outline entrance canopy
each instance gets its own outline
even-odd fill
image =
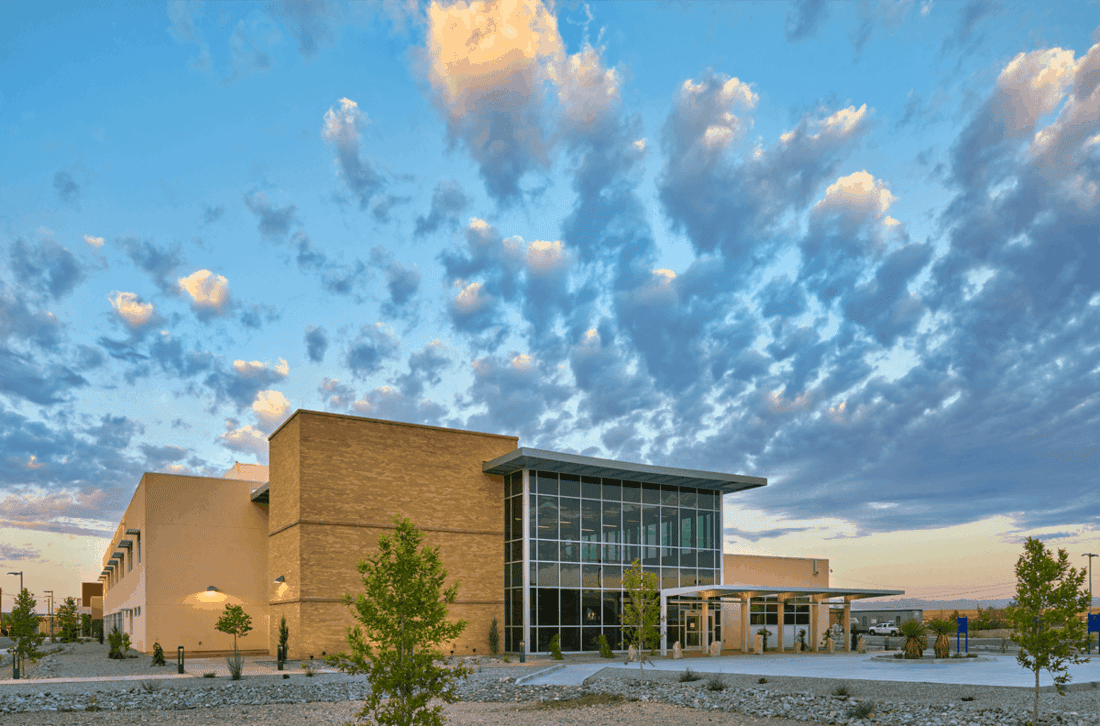
[[[902,590],[861,589],[806,587],[766,586],[747,584],[724,584],[661,589],[660,594],[661,616],[661,654],[667,655],[668,642],[667,619],[669,601],[690,598],[701,599],[702,619],[702,644],[705,649],[710,643],[706,616],[710,600],[736,599],[740,602],[751,604],[751,600],[774,599],[779,601],[778,610],[779,631],[778,636],[779,650],[783,651],[784,605],[787,601],[809,600],[811,604],[824,605],[834,598],[842,598],[844,606],[843,626],[844,634],[843,648],[850,651],[850,604],[853,600],[905,594]],[[742,607],[740,627],[742,649],[747,652],[751,635],[749,607]],[[818,632],[816,607],[810,607],[810,632],[814,634]],[[817,650],[817,635],[811,635],[812,649]]]
[[[726,597],[746,597],[757,598],[780,595],[780,599],[791,599],[808,597],[815,603],[842,596],[846,603],[858,599],[900,595],[904,594],[904,590],[858,590],[842,588],[818,588],[796,587],[726,584],[662,589],[661,594],[662,598],[697,597],[708,599]]]

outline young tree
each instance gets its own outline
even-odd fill
[[[1017,586],[1015,600],[1007,610],[1013,629],[1012,640],[1019,645],[1018,663],[1035,673],[1035,686],[1032,724],[1038,724],[1040,670],[1046,669],[1052,676],[1058,692],[1064,696],[1064,686],[1070,679],[1067,665],[1087,662],[1088,658],[1082,655],[1086,642],[1086,624],[1076,616],[1088,607],[1089,597],[1087,589],[1082,589],[1086,575],[1083,569],[1079,571],[1069,565],[1067,551],[1059,548],[1057,560],[1039,539],[1027,538],[1024,550],[1016,565]]]
[[[232,635],[234,639],[234,655],[238,654],[237,638],[246,636],[251,630],[251,617],[244,612],[242,606],[227,604],[222,616],[215,625],[215,629],[221,632]]]
[[[287,652],[289,637],[289,631],[285,616],[282,616],[280,621],[279,630],[279,651],[278,658],[284,662],[287,656]]]
[[[328,662],[346,672],[367,675],[372,687],[357,718],[373,717],[375,723],[385,726],[443,726],[442,705],[429,705],[434,699],[453,704],[458,699],[455,689],[456,681],[470,672],[464,668],[448,668],[436,663],[438,647],[457,638],[467,626],[465,619],[450,623],[447,618],[448,606],[456,602],[458,583],[443,589],[447,574],[442,565],[438,547],[422,546],[423,535],[409,520],[396,518],[393,536],[381,536],[375,553],[360,561],[357,568],[362,577],[364,592],[355,598],[345,593],[343,600],[360,624],[346,631],[351,654],[341,653],[328,657]]]
[[[22,660],[27,658],[36,659],[43,654],[36,649],[45,640],[45,634],[39,632],[40,617],[34,611],[36,601],[27,589],[22,589],[17,598],[8,619],[9,629],[9,634],[15,643],[13,655]]]
[[[644,669],[644,663],[649,660],[645,649],[655,647],[660,641],[660,625],[661,619],[659,590],[656,573],[642,571],[640,561],[636,559],[628,570],[623,573],[622,582],[623,589],[627,596],[624,600],[621,626],[624,636],[624,646],[634,645],[638,649],[640,670]]]
[[[64,643],[71,643],[79,640],[79,630],[80,626],[79,621],[76,602],[74,598],[70,596],[59,606],[56,612],[61,632],[61,641]]]
[[[500,652],[500,637],[497,619],[493,617],[488,636],[490,653],[495,656]]]

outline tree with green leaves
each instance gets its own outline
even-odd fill
[[[246,636],[251,630],[251,617],[244,612],[242,607],[238,605],[227,604],[222,616],[215,625],[215,629],[221,632],[233,635],[234,641],[233,656],[227,662],[232,680],[239,680],[243,667],[243,661],[238,649],[237,638]]]
[[[45,638],[45,634],[39,632],[40,622],[40,617],[34,610],[36,601],[27,589],[23,589],[19,593],[8,619],[9,635],[15,643],[13,655],[21,660],[28,659],[37,659],[43,655],[37,648],[42,644]]]
[[[66,598],[62,604],[57,609],[56,614],[61,632],[61,642],[66,643],[71,643],[79,640],[80,626],[76,600],[71,596]]]
[[[1070,681],[1067,665],[1087,662],[1088,658],[1082,654],[1086,646],[1086,624],[1076,616],[1089,607],[1089,592],[1083,588],[1086,576],[1084,569],[1078,570],[1070,566],[1066,550],[1060,548],[1056,559],[1039,539],[1029,537],[1015,568],[1017,583],[1015,599],[1007,610],[1013,628],[1012,641],[1021,646],[1016,661],[1036,674],[1032,724],[1038,724],[1040,671],[1045,670],[1053,676],[1054,684],[1060,695],[1065,695],[1064,685]]]
[[[625,596],[622,606],[621,628],[624,635],[624,646],[628,647],[632,645],[637,649],[640,670],[644,670],[644,663],[649,660],[646,650],[655,647],[660,641],[661,608],[658,581],[655,573],[642,571],[640,561],[636,559],[630,568],[623,573],[622,584]]]
[[[366,675],[372,687],[357,718],[371,718],[380,726],[443,726],[442,704],[431,705],[432,700],[453,703],[459,699],[455,690],[458,680],[470,672],[465,668],[449,668],[437,663],[439,647],[456,639],[467,628],[466,620],[448,621],[448,607],[457,600],[458,582],[444,588],[447,574],[442,565],[438,547],[423,546],[423,533],[407,519],[395,519],[394,535],[380,537],[375,553],[360,561],[357,568],[362,577],[364,593],[354,597],[345,593],[343,600],[359,624],[347,630],[347,640],[351,653],[340,653],[326,658],[329,664],[349,673]]]
[[[215,625],[215,629],[221,632],[232,635],[234,639],[234,654],[238,653],[237,638],[246,636],[251,630],[251,617],[245,613],[242,607],[238,605],[227,604],[222,616]]]

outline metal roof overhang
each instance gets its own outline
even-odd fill
[[[500,457],[483,463],[483,472],[494,475],[505,475],[528,469],[584,476],[631,480],[649,483],[691,487],[714,490],[726,493],[767,486],[767,478],[632,463],[529,448],[519,448]]]
[[[124,547],[128,549],[132,549],[133,545],[133,541],[124,539],[119,541],[118,546],[120,547]]]
[[[140,529],[136,528],[129,528],[125,530],[125,534],[133,536],[134,535],[140,536]]]
[[[251,501],[255,503],[264,503],[269,504],[269,483],[263,483],[262,485],[251,492]]]
[[[660,590],[663,598],[690,597],[705,597],[710,598],[728,596],[747,596],[755,598],[770,596],[784,596],[783,599],[791,599],[804,597],[816,597],[820,601],[843,596],[845,601],[899,595],[904,595],[904,590],[896,590],[832,588],[820,588],[763,586],[748,584],[734,584],[732,585],[715,585],[673,588]]]

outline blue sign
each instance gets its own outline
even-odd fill
[[[1088,633],[1100,633],[1100,613],[1088,614]]]
[[[958,634],[968,634],[968,617],[960,617],[957,619],[958,627]]]

